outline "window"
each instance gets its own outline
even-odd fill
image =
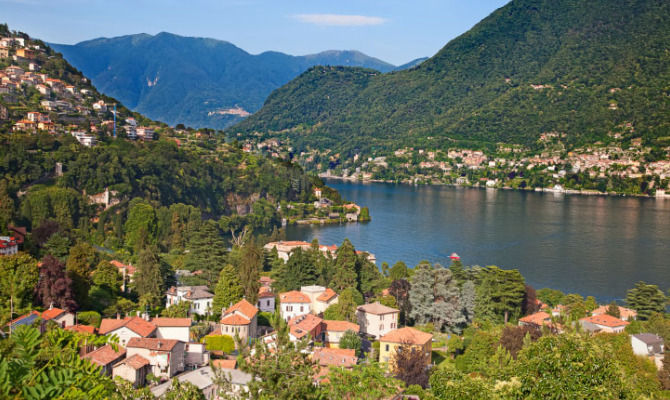
[[[384,315],[381,315],[380,317],[380,321],[381,319],[383,322],[384,318]]]
[[[387,351],[389,351],[389,346],[387,343],[385,346],[385,351],[389,352]]]
[[[302,306],[300,306],[300,312],[303,312],[304,307]]]
[[[382,324],[380,324],[379,329],[381,332],[384,328],[384,325]]]
[[[270,300],[267,300],[266,305],[269,306],[270,306]]]

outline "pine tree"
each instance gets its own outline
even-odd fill
[[[434,291],[433,289],[435,281],[432,266],[427,262],[422,262],[415,267],[411,282],[411,288],[409,292],[409,302],[411,306],[410,316],[416,323],[421,324],[432,322],[434,310],[433,308],[434,298]]]
[[[144,299],[143,303],[153,307],[159,306],[162,295],[163,280],[161,274],[160,260],[156,246],[150,246],[140,252],[134,276],[134,286],[137,293],[141,299]]]
[[[215,314],[219,314],[224,309],[237,302],[243,298],[244,294],[240,281],[238,273],[232,265],[228,264],[221,270],[218,281],[215,288],[214,293],[213,303],[212,307]]]
[[[253,240],[246,243],[243,248],[241,262],[239,268],[240,283],[241,283],[244,293],[244,298],[252,304],[256,303],[258,299],[258,293],[260,286],[260,270],[262,267],[263,258],[262,249],[255,245]]]
[[[664,312],[668,300],[664,293],[655,285],[647,284],[643,282],[638,282],[635,287],[629,290],[626,297],[626,304],[631,308],[638,312],[638,319],[643,320],[647,320],[652,314]]]
[[[389,294],[395,298],[399,308],[400,309],[399,322],[406,325],[409,318],[411,307],[409,299],[409,294],[411,287],[410,283],[404,279],[399,279],[392,282],[389,289]]]
[[[470,323],[474,320],[476,304],[476,289],[474,283],[469,280],[464,282],[463,286],[461,288],[461,300],[463,307],[463,312],[466,319],[466,324]]]
[[[95,251],[91,246],[83,242],[80,242],[71,248],[67,259],[66,270],[70,279],[72,280],[72,286],[77,304],[81,306],[87,304],[87,299],[91,284],[91,273],[96,262],[97,258]]]
[[[461,292],[450,271],[444,268],[436,268],[434,271],[435,278],[434,295],[432,314],[432,319],[436,329],[441,330],[445,328],[452,332],[460,332],[461,328],[466,322],[466,318],[464,314],[460,296]]]
[[[348,239],[345,239],[341,246],[337,249],[334,272],[330,285],[335,291],[340,291],[349,287],[357,287],[357,272],[356,270],[357,258],[354,247]]]
[[[226,246],[220,234],[215,222],[211,220],[206,220],[191,236],[188,245],[188,253],[185,259],[184,264],[185,268],[191,271],[201,270],[204,281],[208,286],[213,287],[215,281],[218,276],[221,269],[227,263],[226,250]]]
[[[610,315],[616,318],[620,318],[621,316],[619,307],[614,300],[608,306],[606,312],[606,314]]]
[[[77,304],[74,298],[74,293],[72,289],[72,281],[68,276],[65,269],[65,265],[53,256],[47,255],[43,260],[39,272],[39,280],[35,289],[36,300],[44,307],[48,307],[52,305],[69,311],[73,311],[77,309]]]

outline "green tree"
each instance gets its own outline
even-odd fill
[[[155,307],[159,305],[163,294],[161,288],[163,284],[163,280],[161,274],[160,260],[156,246],[152,246],[145,249],[140,252],[134,276],[134,287],[138,295],[145,298],[150,307]]]
[[[215,222],[211,220],[207,220],[201,224],[197,230],[192,234],[188,243],[187,247],[189,251],[184,261],[184,267],[191,271],[201,270],[203,273],[204,284],[213,287],[221,269],[228,261],[226,255],[226,246],[220,234]]]
[[[356,322],[356,310],[357,306],[363,303],[363,297],[355,288],[351,287],[342,291],[339,295],[338,302],[328,307],[324,312],[324,319],[333,320],[340,320],[352,322]]]
[[[360,356],[362,342],[361,339],[355,331],[351,330],[348,330],[341,336],[339,344],[339,348],[346,349],[354,349],[357,356]]]
[[[587,312],[586,307],[584,300],[582,296],[578,294],[569,294],[564,297],[563,301],[565,306],[565,312],[568,317],[572,320],[577,320],[585,317]]]
[[[94,285],[107,288],[114,294],[120,294],[122,282],[122,276],[119,274],[118,269],[106,261],[101,261],[93,272],[92,279]]]
[[[610,315],[616,318],[620,318],[621,316],[620,310],[619,307],[615,301],[612,301],[608,306],[606,312],[606,314]]]
[[[389,272],[389,278],[392,280],[403,279],[407,279],[409,276],[408,268],[406,264],[401,261],[397,261],[391,268]]]
[[[214,292],[214,296],[212,305],[214,314],[219,315],[222,311],[222,309],[227,308],[232,304],[236,303],[244,297],[244,291],[240,281],[239,276],[232,265],[228,264],[221,271]]]
[[[4,232],[13,219],[16,209],[14,200],[9,194],[7,188],[7,183],[3,178],[0,182],[0,233]]]
[[[56,233],[51,235],[45,243],[42,249],[41,254],[45,255],[51,255],[57,258],[62,262],[66,262],[72,244],[70,239],[64,234],[60,233]]]
[[[427,262],[423,261],[415,267],[411,282],[411,288],[409,291],[409,302],[411,305],[410,317],[415,320],[417,324],[424,324],[432,321],[433,315],[434,291],[433,289],[435,281],[432,266]]]
[[[260,286],[260,269],[262,268],[263,258],[262,249],[256,245],[254,241],[250,240],[242,247],[242,255],[238,269],[240,280],[244,293],[244,297],[252,304],[256,304],[258,297],[258,293]]]
[[[193,302],[183,300],[175,304],[171,305],[161,311],[161,316],[171,318],[185,318],[189,316],[189,312]]]
[[[99,327],[102,319],[101,315],[97,312],[93,311],[85,311],[77,313],[78,322],[82,324],[93,326],[97,328]]]
[[[660,313],[665,311],[668,300],[664,293],[655,285],[638,282],[635,286],[627,292],[626,300],[626,304],[637,312],[638,319],[647,320],[654,313]]]
[[[147,246],[155,243],[157,228],[157,219],[155,209],[149,204],[140,199],[133,199],[130,204],[127,218],[124,226],[126,246],[137,253],[142,249]]]
[[[587,312],[589,313],[596,309],[598,306],[598,304],[596,300],[593,296],[588,296],[585,301],[584,305]]]
[[[68,275],[72,281],[72,286],[77,304],[81,306],[88,304],[88,294],[92,283],[91,278],[91,274],[93,267],[96,263],[97,259],[97,255],[94,249],[88,243],[80,242],[71,248],[67,259],[66,268]]]
[[[2,306],[2,320],[7,321],[12,319],[17,315],[9,313],[12,307],[15,313],[22,311],[31,304],[32,300],[33,290],[38,282],[39,274],[36,260],[24,253],[19,253],[14,255],[0,256],[0,299]]]
[[[183,382],[176,378],[172,378],[170,389],[165,393],[164,398],[166,400],[206,400],[206,398],[202,391],[195,385],[187,381]]]
[[[543,288],[536,291],[537,297],[540,300],[551,307],[554,307],[562,303],[565,294],[559,290],[546,288]]]
[[[336,250],[335,270],[330,285],[335,291],[341,291],[347,288],[358,287],[357,282],[357,269],[356,271],[357,257],[354,247],[348,239],[345,239],[340,247]]]
[[[281,263],[278,268],[273,270],[273,276],[275,280],[274,287],[278,292],[282,292],[292,290],[297,290],[302,286],[314,284],[317,280],[317,268],[310,258],[308,253],[297,247],[291,254],[286,263]]]
[[[371,220],[369,209],[368,207],[362,207],[358,216],[358,221],[361,222],[367,222]]]
[[[398,392],[398,388],[402,386],[402,382],[390,377],[387,377],[384,369],[377,363],[368,363],[370,364],[356,365],[352,369],[336,368],[331,368],[328,377],[328,382],[319,384],[323,389],[324,398],[330,400],[350,399],[373,400],[391,397]]]
[[[477,278],[479,282],[477,289],[477,303],[476,314],[481,318],[487,318],[506,323],[509,319],[518,317],[521,313],[521,307],[525,292],[525,284],[524,279],[518,270],[503,270],[495,266],[488,266],[480,271]]]

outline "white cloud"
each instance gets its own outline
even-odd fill
[[[323,26],[360,26],[379,25],[388,21],[380,17],[356,15],[328,14],[299,14],[294,16],[294,18],[302,22]]]

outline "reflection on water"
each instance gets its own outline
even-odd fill
[[[518,268],[534,287],[553,287],[564,291],[596,296],[601,302],[624,297],[626,290],[640,280],[657,284],[664,290],[670,288],[670,201],[664,200],[591,196],[577,196],[446,187],[415,187],[406,185],[346,183],[331,181],[329,185],[339,190],[345,198],[370,208],[372,219],[371,223],[330,226],[289,226],[287,233],[289,239],[310,240],[314,238],[325,244],[340,243],[348,237],[357,248],[375,253],[379,264],[384,261],[392,264],[400,259],[413,266],[423,259],[447,265],[452,252],[458,253],[467,265],[497,265],[504,268]]]

